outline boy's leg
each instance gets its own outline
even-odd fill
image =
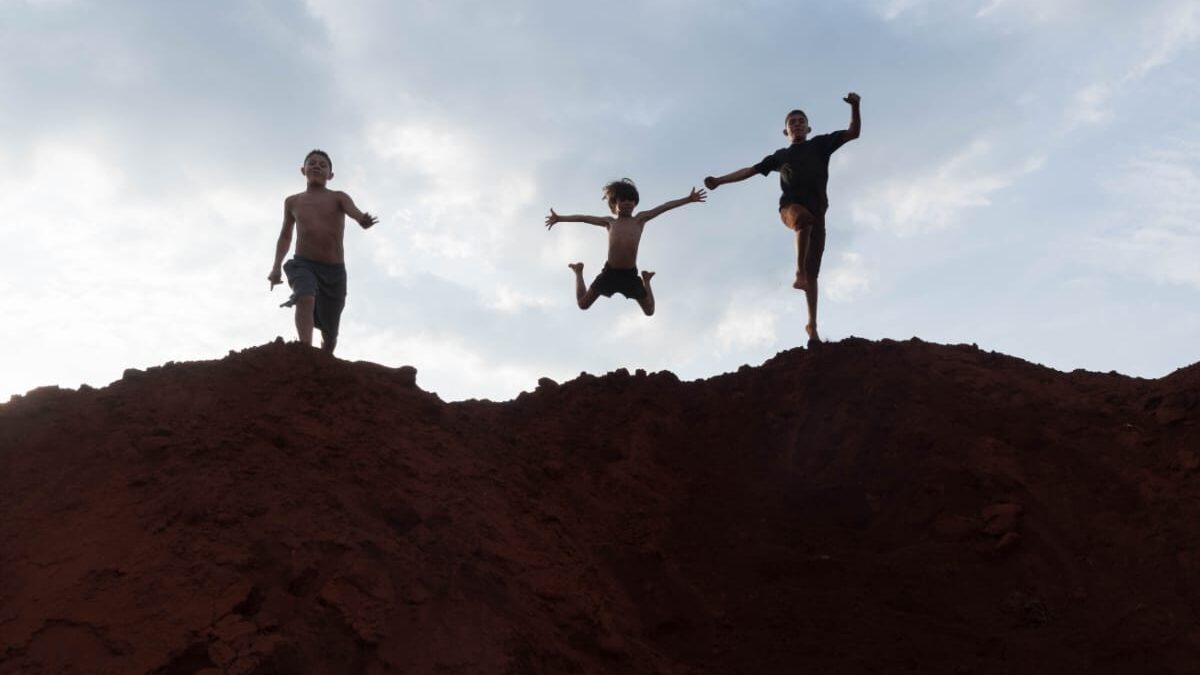
[[[811,227],[807,228],[806,256],[804,261],[806,280],[805,290],[808,313],[808,323],[805,328],[809,338],[808,345],[813,347],[821,342],[817,328],[818,278],[825,247],[826,231],[823,223],[816,223]]]
[[[314,311],[314,326],[320,330],[322,338],[321,349],[327,353],[332,354],[337,344],[341,315],[345,308],[347,288],[347,277],[344,267],[340,266],[322,270],[318,277],[319,281]]]
[[[337,335],[330,335],[327,331],[322,331],[322,340],[321,349],[326,352],[332,354],[337,344]]]
[[[818,283],[816,277],[810,277],[807,281],[807,285],[805,289],[806,302],[808,311],[808,323],[806,326],[806,332],[809,338],[808,343],[810,347],[821,342],[817,329]]]
[[[591,289],[586,287],[582,273],[584,266],[582,262],[578,262],[567,265],[575,273],[575,279],[577,303],[581,310],[586,310],[592,305],[598,296],[598,293]]]
[[[798,204],[788,204],[780,210],[780,216],[785,226],[794,231],[795,237],[797,268],[793,288],[800,290],[806,289],[810,275],[807,269],[807,262],[810,257],[809,248],[810,233],[816,222],[815,217],[804,207]]]
[[[795,231],[795,237],[797,264],[797,268],[793,288],[800,290],[807,290],[808,284],[808,276],[805,265],[807,257],[808,249],[809,236],[811,228],[800,226]]]
[[[314,321],[315,296],[309,295],[305,295],[295,298],[295,319],[294,319],[299,341],[311,347],[313,335]]]
[[[651,278],[655,275],[655,272],[649,271],[642,271],[641,278],[646,292],[645,296],[637,300],[644,312],[646,316],[653,316],[655,309],[655,302],[650,282]]]
[[[779,211],[781,218],[786,226],[794,231],[796,243],[797,271],[793,287],[805,292],[808,315],[806,330],[809,346],[821,343],[817,327],[818,283],[817,279],[825,244],[825,228],[809,210],[799,204],[789,204]]]

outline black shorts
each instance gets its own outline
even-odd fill
[[[323,263],[298,256],[294,256],[283,265],[283,270],[293,291],[291,297],[281,307],[292,307],[300,296],[315,296],[314,325],[324,335],[335,337],[339,334],[340,318],[344,308],[347,291],[347,276],[344,264],[333,264]]]
[[[647,296],[645,287],[639,275],[637,268],[610,268],[607,263],[591,284],[591,290],[610,298],[614,293],[620,293],[631,299],[641,299]]]

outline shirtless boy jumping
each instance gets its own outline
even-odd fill
[[[358,210],[353,201],[346,193],[327,189],[326,184],[333,176],[331,159],[323,150],[312,150],[308,154],[300,171],[307,179],[306,191],[285,198],[282,229],[278,239],[273,266],[269,274],[270,290],[281,283],[281,263],[291,246],[293,228],[298,225],[298,234],[295,254],[282,268],[293,291],[291,297],[280,307],[295,306],[295,324],[300,342],[311,346],[314,326],[322,332],[322,350],[332,353],[336,346],[341,314],[344,308],[347,288],[343,241],[345,218],[349,214],[364,230],[379,222],[376,217]]]
[[[639,194],[633,182],[627,178],[607,184],[602,192],[614,217],[600,217],[580,215],[559,215],[552,209],[544,221],[548,230],[559,222],[583,222],[607,228],[609,234],[608,257],[602,271],[593,281],[590,287],[585,287],[582,262],[568,264],[575,274],[577,303],[580,309],[588,309],[600,294],[609,297],[618,292],[637,301],[647,316],[654,315],[655,303],[649,280],[656,273],[644,270],[639,277],[636,262],[637,253],[645,223],[671,209],[690,203],[705,201],[706,191],[693,188],[688,196],[668,202],[649,210],[633,215],[633,210],[639,201]]]
[[[859,94],[851,92],[843,100],[851,106],[851,120],[848,129],[807,139],[811,131],[806,114],[800,110],[793,110],[786,116],[784,133],[790,139],[790,145],[771,154],[757,164],[717,177],[706,177],[704,183],[711,191],[724,184],[742,181],[758,173],[766,176],[772,171],[779,171],[782,195],[779,201],[779,213],[784,225],[795,232],[797,269],[793,288],[805,291],[808,311],[807,333],[809,346],[819,345],[820,340],[817,330],[817,305],[818,277],[826,239],[825,216],[828,206],[827,189],[829,160],[832,154],[845,143],[859,137],[861,127]]]

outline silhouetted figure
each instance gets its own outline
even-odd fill
[[[559,222],[583,222],[607,228],[609,235],[608,258],[601,273],[594,279],[590,287],[586,287],[582,276],[583,262],[568,264],[576,276],[576,293],[578,306],[585,310],[591,306],[600,294],[610,298],[616,291],[637,301],[647,316],[653,315],[656,303],[649,283],[655,272],[643,271],[639,277],[636,261],[639,244],[646,222],[671,209],[690,203],[705,201],[706,191],[693,188],[688,196],[668,202],[649,210],[633,214],[633,209],[639,202],[639,194],[633,182],[627,178],[606,184],[603,194],[614,217],[602,217],[578,215],[557,215],[552,208],[544,221],[548,230]]]
[[[842,99],[851,106],[851,121],[848,129],[808,138],[811,131],[806,114],[800,110],[792,110],[785,118],[784,134],[789,137],[791,144],[766,157],[756,164],[719,177],[706,176],[704,183],[711,191],[724,184],[742,181],[756,174],[768,175],[772,171],[779,171],[782,194],[779,201],[780,217],[784,224],[795,233],[797,266],[793,288],[805,291],[808,311],[807,335],[809,347],[820,343],[817,325],[818,278],[826,239],[825,214],[828,207],[827,186],[829,160],[832,154],[846,142],[860,137],[860,96],[852,92]]]
[[[326,183],[333,178],[332,163],[328,154],[321,150],[311,150],[300,170],[307,180],[306,190],[285,198],[282,229],[277,243],[274,264],[269,274],[270,289],[281,282],[281,263],[291,246],[293,228],[298,228],[295,254],[282,268],[293,291],[291,297],[280,307],[295,306],[295,322],[299,341],[311,345],[314,326],[322,332],[322,350],[332,353],[336,346],[341,314],[344,309],[347,285],[343,246],[345,219],[348,215],[366,229],[379,222],[376,217],[358,210],[353,201],[346,193],[327,189]]]

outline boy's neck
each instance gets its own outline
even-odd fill
[[[328,189],[324,183],[310,182],[306,186],[306,192],[316,192],[325,191]]]

